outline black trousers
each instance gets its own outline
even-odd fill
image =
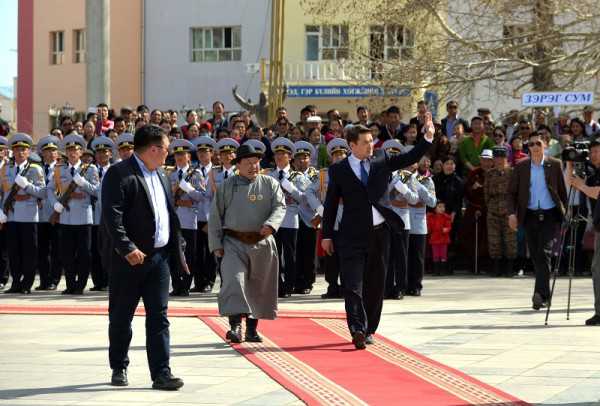
[[[305,225],[303,221],[300,221],[300,225],[298,230],[297,241],[296,270],[296,274],[295,289],[312,289],[316,277],[315,262],[316,238],[316,230],[313,228]]]
[[[31,289],[35,278],[35,272],[37,264],[38,250],[38,223],[29,223],[9,222],[5,224],[7,234],[6,238],[12,283],[11,288],[20,289]]]
[[[60,225],[60,235],[61,243],[60,245],[62,253],[61,257],[65,272],[66,285],[68,290],[82,290],[86,287],[90,271],[91,261],[92,225]]]
[[[402,292],[406,291],[407,287],[408,257],[409,230],[403,230],[399,232],[391,232],[391,237],[389,261],[389,265],[386,280],[386,287],[385,292],[386,296],[390,296]]]
[[[0,229],[0,284],[6,285],[8,281],[9,277],[8,257],[7,240],[7,227],[6,225]]]
[[[331,294],[340,294],[342,289],[340,284],[338,280],[340,276],[340,263],[338,251],[338,247],[336,243],[338,231],[334,231],[334,235],[333,239],[334,243],[334,251],[332,255],[327,255],[324,257],[325,269],[325,279],[328,284],[327,292]]]
[[[281,228],[275,233],[275,237],[279,258],[279,293],[292,293],[294,288],[294,284],[296,280],[296,259],[297,229],[287,228]]]
[[[533,263],[535,271],[535,284],[534,293],[539,293],[545,301],[550,298],[550,275],[553,247],[561,225],[560,217],[556,211],[552,209],[550,210],[545,210],[542,219],[536,211],[527,210],[524,224],[527,244],[529,249],[531,259]]]
[[[60,261],[59,238],[58,226],[43,221],[43,223],[38,223],[38,269],[40,277],[40,286],[45,287],[51,284],[59,285],[62,274],[62,265]]]
[[[389,253],[389,230],[385,224],[372,230],[369,234],[364,237],[368,239],[368,249],[359,249],[347,247],[340,247],[339,251],[340,265],[348,326],[351,333],[361,331],[367,334],[374,334],[379,324],[382,310],[386,275]]]
[[[170,346],[169,323],[167,316],[168,298],[170,279],[168,261],[169,256],[167,249],[162,249],[146,257],[143,264],[131,268],[123,258],[120,265],[112,267],[109,282],[109,360],[111,369],[125,369],[129,364],[128,351],[132,336],[131,322],[140,299],[142,297],[146,316],[146,350],[152,381],[159,374],[169,370],[169,350]]]
[[[173,258],[170,258],[170,265],[171,279],[174,292],[186,292],[190,290],[192,275],[183,272],[175,266],[175,262]],[[187,229],[181,229],[182,235],[186,243],[185,254],[186,262],[190,271],[194,268],[197,245],[197,230]]]
[[[197,237],[196,262],[194,267],[191,271],[193,274],[194,286],[197,288],[203,288],[207,286],[213,286],[216,280],[217,264],[216,259],[209,249],[208,242],[208,234],[201,230],[206,226],[207,222],[198,222]]]
[[[423,290],[422,282],[424,274],[426,245],[427,235],[421,235],[409,234],[408,252],[411,254],[408,257],[407,283],[406,290],[407,291]]]
[[[91,232],[91,276],[94,287],[101,288],[106,288],[108,285],[108,273],[107,268],[103,266],[100,249],[99,238],[99,225],[92,225]]]

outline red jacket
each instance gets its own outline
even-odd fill
[[[444,213],[440,214],[433,212],[427,213],[427,223],[429,235],[429,244],[450,244],[450,233],[452,225],[451,215]]]

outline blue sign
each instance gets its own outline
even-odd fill
[[[559,106],[590,105],[594,100],[594,92],[532,92],[522,94],[522,105],[526,107],[536,107]]]
[[[287,91],[287,98],[356,98],[384,96],[406,97],[411,95],[409,89],[388,89],[385,92],[383,88],[376,86],[288,86]]]

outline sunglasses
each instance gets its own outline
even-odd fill
[[[541,141],[533,141],[528,143],[528,144],[531,148],[531,146],[536,146],[541,147],[543,145]]]

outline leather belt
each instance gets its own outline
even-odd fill
[[[224,234],[240,241],[246,244],[252,245],[256,244],[265,238],[265,236],[263,236],[258,232],[244,232],[227,229],[224,229]]]
[[[393,207],[405,209],[409,207],[409,205],[404,201],[393,200],[392,199],[391,204]]]
[[[31,197],[31,196],[27,194],[23,194],[21,195],[17,194],[14,196],[14,200],[17,201],[25,201],[30,199]]]
[[[194,206],[194,201],[190,199],[178,199],[180,200],[176,200],[175,205],[177,207],[185,207],[190,208]]]
[[[425,204],[423,203],[418,203],[414,205],[410,205],[410,207],[417,208],[421,208],[425,207]]]
[[[74,192],[70,194],[70,199],[74,199],[78,200],[85,199],[87,196],[87,194],[83,192]]]

